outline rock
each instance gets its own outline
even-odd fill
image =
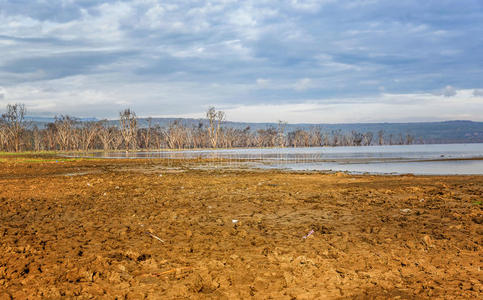
[[[423,242],[425,246],[429,248],[432,247],[432,242],[431,238],[427,235],[426,234],[423,238]]]

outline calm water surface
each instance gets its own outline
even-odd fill
[[[267,168],[279,168],[297,170],[322,170],[345,171],[357,173],[386,173],[395,174],[410,173],[422,175],[483,174],[483,144],[442,144],[420,145],[374,146],[352,147],[322,147],[300,148],[240,149],[218,150],[193,150],[126,153],[122,152],[94,153],[94,157],[121,158],[210,158],[230,159],[239,163],[248,160],[254,160],[259,162],[260,166]]]

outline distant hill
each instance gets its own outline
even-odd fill
[[[378,131],[383,130],[385,136],[392,135],[396,138],[400,133],[404,136],[409,134],[415,137],[415,142],[434,143],[483,143],[483,122],[477,122],[462,120],[454,121],[430,122],[390,123],[359,123],[337,124],[286,124],[286,133],[298,129],[309,130],[315,127],[320,127],[322,131],[332,132],[330,131],[340,130],[345,133],[353,131],[362,132],[373,132],[375,137]],[[208,121],[204,119],[178,118],[151,118],[152,127],[158,125],[162,127],[167,127],[172,122],[177,120],[190,127],[197,126],[201,122],[204,126],[208,126]],[[244,129],[248,127],[253,131],[269,128],[270,126],[277,127],[277,123],[257,123],[237,122],[225,121],[222,126],[240,129]],[[55,118],[35,117],[28,117],[29,120],[40,128],[44,127],[47,123],[54,122]],[[140,128],[147,127],[148,122],[148,118],[141,118],[138,120]],[[118,120],[110,120],[109,123],[114,126],[118,125]],[[99,119],[91,118],[83,118],[82,121],[96,121]]]

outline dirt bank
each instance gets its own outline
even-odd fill
[[[167,166],[161,161],[117,160],[34,161],[5,159],[0,164],[0,299],[81,297],[132,299],[213,298],[219,299],[254,298],[294,299],[385,298],[463,298],[476,299],[482,296],[483,176],[431,177],[399,176],[356,176],[340,174],[289,173],[276,171],[191,170],[180,164]]]

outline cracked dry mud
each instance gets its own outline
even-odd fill
[[[369,176],[246,170],[192,170],[179,166],[183,171],[171,172],[162,161],[83,160],[69,162],[21,163],[9,161],[0,163],[0,299],[46,298],[169,299],[189,298],[220,299],[289,299],[456,298],[482,298],[482,255],[483,221],[482,208],[483,176]],[[313,234],[303,239],[312,229]]]

